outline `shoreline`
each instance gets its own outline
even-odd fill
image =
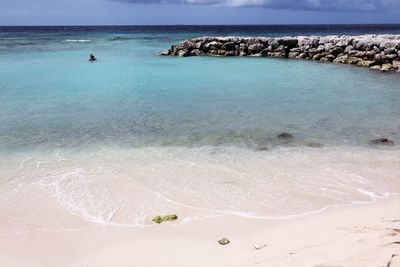
[[[48,226],[52,229],[61,229],[79,225],[83,222],[126,227],[152,225],[151,218],[166,213],[178,214],[178,224],[204,218],[232,215],[258,219],[280,219],[301,217],[319,213],[332,207],[352,205],[359,203],[370,203],[392,194],[400,193],[398,186],[399,160],[397,147],[346,148],[328,147],[316,148],[306,147],[284,148],[268,151],[261,151],[239,148],[215,148],[211,147],[191,148],[150,148],[134,150],[106,146],[97,150],[70,151],[28,155],[24,153],[12,157],[0,169],[8,169],[10,177],[25,177],[16,179],[14,183],[3,182],[3,195],[5,206],[0,211],[0,215],[4,217],[3,226],[16,224],[9,230],[34,229]],[[21,226],[20,218],[26,220]],[[46,213],[41,207],[47,207]]]
[[[399,266],[397,265],[386,265],[391,262],[399,263],[400,258],[391,255],[397,254],[400,238],[400,196],[393,196],[370,204],[333,208],[324,212],[303,217],[280,220],[261,220],[230,216],[200,220],[188,224],[176,226],[168,223],[147,228],[130,228],[95,225],[90,225],[77,230],[52,232],[36,231],[8,236],[0,236],[0,265],[13,266],[52,266],[61,264],[71,266],[220,266],[249,266],[254,265],[285,266]],[[232,242],[228,245],[222,247],[216,241],[224,236]]]
[[[0,214],[4,219],[0,229],[9,226],[8,233],[25,229],[31,230],[46,227],[55,230],[93,223],[125,227],[142,226],[152,226],[152,217],[166,213],[178,214],[179,220],[174,224],[185,224],[199,219],[235,215],[243,217],[275,220],[304,217],[339,206],[346,206],[373,202],[392,194],[400,193],[398,186],[399,170],[398,150],[392,147],[343,149],[326,147],[318,148],[283,148],[271,151],[259,151],[235,148],[217,148],[205,147],[196,149],[180,148],[151,148],[136,150],[105,147],[96,152],[88,150],[60,153],[33,154],[26,158],[26,154],[16,155],[1,167],[17,177],[25,177],[3,185],[3,197],[7,200]],[[99,164],[104,167],[98,169]]]
[[[377,34],[379,35],[339,36],[304,36],[275,38],[259,37],[200,37],[186,40],[178,45],[172,45],[170,49],[159,54],[163,56],[179,56],[183,57],[198,56],[239,56],[287,58],[300,59],[355,65],[385,72],[400,71],[400,34]]]

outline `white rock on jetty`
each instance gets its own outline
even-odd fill
[[[295,58],[356,65],[383,71],[400,71],[400,35],[394,35],[387,34],[383,35],[340,36],[309,36],[287,37],[274,38],[258,37],[203,37],[186,40],[179,45],[173,46],[167,51],[161,53],[161,55],[178,56],[249,56],[268,57]]]

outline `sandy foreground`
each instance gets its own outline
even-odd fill
[[[269,220],[259,220],[233,216],[205,219],[178,226],[168,223],[151,227],[118,227],[91,225],[75,230],[54,232],[40,231],[0,235],[0,266],[7,266],[322,266],[328,267],[337,266],[375,266],[400,266],[400,232],[400,196],[395,196],[375,203],[333,208],[321,213],[291,219]],[[231,243],[222,247],[216,241],[223,237],[229,238]],[[265,246],[257,250],[255,246]]]

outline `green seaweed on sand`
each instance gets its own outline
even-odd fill
[[[170,214],[172,215],[166,215],[160,216],[160,215],[153,218],[152,221],[158,224],[160,224],[164,222],[170,221],[174,221],[178,219],[178,216],[174,214]]]

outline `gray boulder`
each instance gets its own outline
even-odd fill
[[[375,61],[365,60],[360,60],[357,64],[357,65],[366,67],[370,67],[377,64],[376,63]]]
[[[400,69],[400,59],[398,60],[393,60],[392,64],[394,69]]]
[[[188,57],[190,55],[190,51],[188,50],[179,50],[178,52],[178,56],[183,57]]]
[[[286,46],[290,48],[293,48],[297,46],[298,44],[298,40],[295,38],[285,38],[281,39],[277,42],[280,43],[282,45]]]
[[[203,52],[201,50],[197,49],[193,49],[190,53],[191,56],[199,56],[203,54]]]
[[[333,60],[334,63],[338,63],[345,64],[348,62],[348,55],[344,55],[340,56]]]
[[[315,55],[311,58],[314,60],[320,60],[328,54],[326,53],[320,53]]]
[[[223,45],[221,42],[213,41],[209,43],[207,43],[204,45],[203,46],[204,49],[209,50],[214,50],[221,49]]]
[[[233,42],[228,42],[222,45],[222,47],[223,50],[232,51],[230,50],[235,50],[235,43]]]
[[[385,72],[393,70],[393,68],[392,64],[388,63],[384,64],[382,64],[381,71]]]
[[[330,49],[329,52],[330,54],[336,56],[344,52],[344,50],[340,47],[334,47]]]
[[[252,54],[255,54],[263,50],[266,47],[262,44],[260,43],[257,43],[253,44],[248,47],[248,51]]]

